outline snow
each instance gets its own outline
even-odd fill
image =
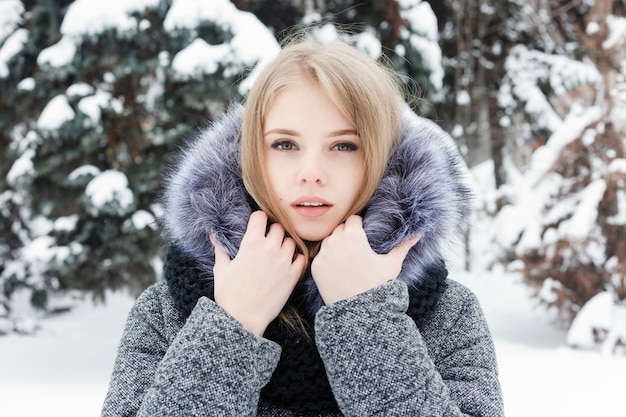
[[[129,212],[134,206],[134,194],[128,187],[129,184],[126,176],[123,172],[115,170],[107,170],[98,174],[88,183],[85,191],[85,195],[89,203],[87,209],[92,215],[96,216],[101,212],[117,215],[123,215]]]
[[[75,117],[75,113],[69,104],[66,95],[60,94],[51,99],[42,111],[37,123],[37,128],[44,130],[50,130],[50,131],[59,129],[64,123],[71,120]]]
[[[34,150],[28,148],[13,164],[7,174],[6,179],[8,184],[15,188],[19,188],[19,182],[21,177],[26,176],[34,176],[35,172],[34,165],[32,159],[34,158],[35,154]]]
[[[451,272],[451,277],[470,287],[478,296],[494,336],[507,417],[547,417],[562,416],[573,417],[595,415],[606,417],[621,416],[623,412],[621,401],[626,372],[626,356],[603,355],[595,351],[570,349],[566,344],[567,333],[553,323],[543,309],[534,307],[528,296],[528,291],[516,274],[499,271],[471,273],[458,270]],[[98,415],[106,392],[118,342],[122,332],[126,316],[133,302],[132,297],[122,292],[107,294],[106,303],[94,305],[86,300],[70,313],[54,316],[44,321],[35,336],[11,335],[0,337],[0,391],[4,395],[0,404],[0,416],[28,416],[65,417]]]
[[[37,63],[41,66],[49,65],[50,66],[56,68],[62,67],[71,63],[77,50],[75,43],[68,37],[62,37],[57,43],[41,51],[37,58]]]
[[[626,45],[626,18],[612,15],[606,17],[606,22],[609,28],[610,34],[607,39],[603,43],[603,48],[608,49],[617,48]]]
[[[137,230],[141,230],[147,227],[149,227],[154,230],[158,229],[157,228],[157,222],[154,216],[145,210],[139,210],[132,214],[130,219],[126,220],[123,225],[124,228],[127,229],[133,228]]]
[[[0,78],[5,78],[9,76],[8,61],[21,51],[28,40],[29,32],[25,29],[18,29],[10,35],[4,42],[0,48]]]
[[[31,77],[28,77],[19,82],[17,86],[19,90],[26,91],[31,91],[35,89],[36,83],[35,79]]]
[[[528,291],[521,283],[518,275],[499,271],[483,274],[452,273],[452,277],[458,279],[475,291],[481,302],[495,340],[505,404],[505,416],[510,417],[534,416],[543,417],[552,417],[556,416],[573,417],[593,415],[611,417],[623,416],[621,399],[626,373],[626,356],[611,356],[588,350],[575,350],[566,346],[566,332],[555,325],[541,307],[534,308],[528,297]]]
[[[272,33],[251,13],[238,10],[229,0],[213,0],[209,2],[201,0],[174,0],[164,22],[164,28],[169,31],[175,31],[181,29],[193,30],[204,20],[211,21],[233,35],[229,42],[221,45],[209,45],[201,39],[196,40],[173,58],[173,68],[184,77],[204,71],[210,74],[216,71],[219,65],[226,66],[225,75],[229,76],[238,73],[244,68],[256,65],[249,75],[241,83],[239,89],[243,95],[247,92],[258,75],[259,71],[277,54],[280,48]]]
[[[524,105],[525,111],[532,117],[539,128],[552,132],[556,131],[563,123],[562,118],[552,106],[538,85],[547,82],[554,93],[558,96],[573,90],[581,85],[588,84],[594,85],[600,82],[601,76],[595,67],[589,63],[577,61],[561,55],[551,55],[539,51],[527,49],[525,45],[516,45],[511,51],[505,62],[506,75],[512,85],[504,83],[500,90],[498,99],[501,106],[515,105],[517,101],[510,95],[515,95]]]
[[[82,36],[98,34],[109,29],[114,29],[121,33],[134,34],[140,25],[132,14],[150,7],[157,7],[160,0],[108,0],[104,2],[97,0],[75,0],[69,7],[64,17],[60,30],[64,36],[55,44],[43,50],[38,56],[37,61],[39,65],[43,66],[47,65],[56,68],[65,66],[71,63],[77,51],[77,40]]]
[[[399,0],[398,2],[402,11],[402,17],[411,23],[411,27],[417,32],[421,34],[431,41],[437,41],[439,36],[437,19],[429,3],[421,0]]]
[[[421,56],[423,60],[423,65],[430,71],[429,82],[433,85],[435,90],[439,90],[442,88],[444,72],[442,65],[442,52],[438,42],[439,39],[437,19],[429,3],[421,0],[402,0],[398,2],[400,6],[400,14],[407,22],[411,32],[404,30],[401,33],[403,38],[408,39],[411,45]]]
[[[83,82],[79,82],[71,85],[66,90],[66,95],[69,97],[83,97],[94,93],[94,89],[92,86],[88,84]]]
[[[35,336],[12,335],[0,338],[0,390],[2,397],[0,404],[0,416],[47,416],[98,416],[100,410],[125,318],[132,303],[131,297],[122,292],[107,294],[106,303],[95,305],[87,301],[79,304],[70,314],[58,315],[48,319]]]
[[[154,8],[158,7],[160,0],[108,0],[104,2],[100,0],[76,0],[69,7],[65,15],[61,28],[61,33],[75,37],[83,35],[91,35],[103,32],[108,29],[115,29],[121,32],[135,32],[139,24],[136,19],[131,13],[141,11],[147,8]]]
[[[84,176],[90,176],[95,177],[102,171],[94,165],[88,164],[87,165],[83,165],[79,167],[74,170],[68,175],[68,179],[70,182],[74,182]]]
[[[613,302],[613,296],[609,291],[604,291],[597,294],[588,301],[581,309],[572,323],[567,335],[567,344],[571,346],[591,349],[595,347],[593,328],[605,329],[609,328],[611,323],[611,313]]]
[[[582,240],[591,235],[596,227],[596,223],[598,214],[598,206],[606,190],[606,183],[602,178],[589,184],[581,193],[580,200],[572,217],[566,220],[559,226],[559,231],[563,230],[564,238],[569,238],[574,241],[578,240]]]
[[[101,118],[101,109],[107,107],[114,102],[114,101],[110,93],[98,90],[95,94],[81,99],[78,104],[78,110],[88,117],[94,125],[99,125]]]
[[[373,59],[378,60],[382,53],[382,46],[380,40],[376,36],[372,28],[367,28],[366,30],[358,34],[354,35],[354,45]]]
[[[59,231],[69,232],[75,229],[79,218],[78,214],[73,214],[75,215],[63,216],[55,219],[54,224],[54,230]]]
[[[526,254],[538,248],[545,248],[548,259],[560,240],[568,240],[577,253],[571,255],[578,257],[581,262],[588,261],[600,266],[606,261],[603,237],[599,236],[597,225],[598,205],[606,189],[605,179],[600,176],[602,168],[596,169],[595,179],[579,193],[562,196],[560,192],[564,179],[553,168],[562,150],[576,138],[591,136],[595,137],[596,133],[587,127],[601,120],[602,114],[598,107],[590,107],[582,112],[570,114],[549,138],[546,144],[533,153],[528,169],[524,175],[511,175],[508,185],[502,188],[501,192],[508,197],[510,204],[502,208],[495,219],[493,231],[494,241],[499,243],[503,248],[515,248],[515,253],[519,255]],[[481,183],[490,183],[490,174],[482,173],[483,178]],[[494,192],[493,190],[482,190],[484,196]],[[556,225],[545,230],[546,225]],[[509,169],[510,174],[514,174],[515,170]],[[485,169],[492,170],[492,164]],[[616,217],[617,222],[622,217]],[[492,260],[498,258],[492,255]]]
[[[0,2],[0,44],[16,29],[22,20],[21,15],[24,10],[21,0],[4,0]]]
[[[179,52],[174,58],[172,64],[172,68],[180,74],[188,76],[192,76],[198,73],[202,73],[213,74],[217,71],[220,64],[229,55],[229,48],[227,44],[211,45],[201,39],[196,39],[188,46]]]
[[[456,100],[457,105],[462,106],[466,106],[471,104],[471,97],[467,90],[461,90],[457,93]]]

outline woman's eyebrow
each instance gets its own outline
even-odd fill
[[[264,136],[266,136],[270,134],[277,134],[284,135],[300,137],[299,133],[293,130],[281,128],[277,128],[264,132]]]
[[[343,130],[339,130],[328,133],[326,136],[330,138],[334,137],[349,136],[358,136],[358,132],[356,130],[352,129],[341,129]]]
[[[330,132],[324,136],[330,138],[346,136],[358,136],[358,132],[354,129],[342,129]],[[299,137],[301,136],[297,131],[289,129],[281,128],[275,128],[264,132],[264,136],[272,134],[288,135],[289,136]]]

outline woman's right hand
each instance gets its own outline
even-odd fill
[[[295,240],[285,237],[285,229],[278,223],[272,224],[266,235],[267,215],[261,211],[255,211],[251,215],[237,255],[233,260],[213,238],[210,238],[215,248],[214,285],[215,302],[242,324],[245,329],[261,337],[269,323],[276,318],[286,303],[305,267],[305,257],[301,254],[296,254]]]

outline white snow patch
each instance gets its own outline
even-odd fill
[[[152,214],[145,210],[137,210],[131,217],[131,218],[125,221],[123,227],[125,229],[130,229],[141,230],[149,226],[153,230],[157,230],[156,220]]]
[[[218,69],[219,65],[225,61],[230,52],[229,46],[225,44],[215,45],[211,45],[201,39],[195,39],[191,44],[179,52],[174,58],[172,63],[172,67],[175,71],[184,76],[193,76],[200,73],[214,74]]]
[[[221,64],[225,66],[225,76],[237,73],[250,66],[256,65],[252,71],[241,83],[239,89],[242,94],[248,92],[260,69],[281,50],[272,33],[253,14],[238,10],[229,0],[213,0],[209,2],[201,0],[174,0],[164,22],[164,28],[169,31],[174,31],[178,29],[194,29],[203,21],[209,21],[213,22],[224,30],[230,32],[233,36],[227,44],[211,46],[218,49],[211,50],[209,57],[197,56],[194,61],[189,54],[178,60],[176,56],[172,61],[177,63],[175,69],[184,76],[197,72],[199,68],[204,68],[210,73]],[[204,45],[201,49],[206,53],[207,49]],[[199,43],[193,41],[197,44],[194,49],[198,50]]]
[[[577,61],[561,55],[553,55],[534,50],[530,50],[524,45],[516,45],[511,50],[505,62],[505,67],[510,84],[505,82],[499,92],[498,100],[501,105],[507,107],[515,106],[517,101],[513,96],[517,97],[524,105],[525,112],[532,117],[537,126],[550,132],[556,131],[562,124],[561,117],[552,106],[538,85],[547,82],[556,95],[561,95],[586,84],[595,84],[601,82],[601,77],[597,69],[589,63]]]
[[[17,86],[18,90],[27,91],[31,91],[35,89],[36,84],[35,79],[31,77],[27,77],[20,81]]]
[[[421,0],[398,0],[398,4],[400,5],[402,17],[409,21],[412,29],[429,40],[433,41],[437,41],[439,36],[438,23],[435,15],[429,3]]]
[[[116,170],[107,170],[100,173],[88,183],[85,191],[85,195],[89,203],[88,208],[89,213],[96,216],[103,212],[121,215],[128,213],[134,207],[134,196],[132,192],[128,187],[128,180],[125,174]]]
[[[32,159],[34,158],[35,154],[34,150],[28,148],[19,158],[15,160],[9,171],[6,176],[7,183],[12,187],[19,188],[19,178],[25,176],[34,176],[35,172],[34,165]]]
[[[37,127],[43,130],[55,130],[61,127],[66,122],[71,120],[75,117],[75,113],[69,104],[66,95],[60,94],[51,99],[41,113],[37,123]]]
[[[57,68],[70,65],[76,53],[77,49],[76,45],[72,39],[64,36],[55,44],[41,51],[37,58],[37,63],[41,66],[47,65],[54,68]]]
[[[137,30],[138,24],[137,19],[130,15],[135,12],[140,12],[148,8],[157,8],[160,0],[109,0],[105,1],[97,0],[76,0],[69,7],[65,15],[61,28],[61,34],[79,37],[83,35],[92,35],[97,34],[109,29],[114,29],[121,33],[128,32],[133,33]]]
[[[580,194],[580,198],[576,207],[573,215],[570,219],[563,221],[559,227],[563,238],[567,240],[580,241],[584,240],[593,234],[593,230],[597,228],[598,206],[606,190],[606,183],[603,179],[599,179],[590,183]]]
[[[457,93],[456,97],[456,101],[457,105],[461,106],[465,106],[471,104],[471,97],[467,91],[468,90],[462,90]]]
[[[586,30],[586,34],[589,35],[593,35],[599,32],[600,28],[599,24],[595,21],[591,21],[587,26]]]
[[[110,93],[99,90],[93,95],[85,97],[80,100],[77,106],[79,111],[86,115],[94,125],[98,125],[101,120],[101,113],[102,108],[107,108],[113,101]]]
[[[65,93],[69,97],[82,97],[93,94],[94,88],[90,85],[83,82],[73,84],[67,88]]]
[[[86,164],[79,167],[75,169],[68,175],[68,179],[70,182],[74,182],[83,176],[90,176],[94,177],[101,173],[100,169],[95,166],[90,164]]]
[[[585,348],[589,349],[595,347],[596,343],[594,337],[594,329],[609,329],[611,322],[611,313],[613,302],[613,298],[611,292],[604,291],[597,294],[588,301],[584,305],[578,313],[571,325],[567,335],[567,344],[573,347]]]
[[[421,0],[399,0],[401,16],[408,22],[409,31],[403,30],[401,34],[403,38],[408,39],[412,47],[418,51],[423,60],[424,65],[430,72],[429,81],[437,91],[443,87],[443,82],[444,72],[442,64],[442,52],[438,42],[439,38],[438,25],[437,19],[429,3]]]
[[[626,174],[626,159],[623,158],[619,158],[612,161],[610,162],[608,170],[612,173],[619,173]]]
[[[553,166],[563,148],[576,139],[582,136],[583,131],[594,122],[601,120],[602,116],[601,108],[596,107],[590,107],[581,114],[568,116],[559,128],[551,136],[546,144],[535,151],[532,156],[530,167],[532,173],[529,177],[531,182],[539,181]]]
[[[379,59],[382,53],[382,46],[379,40],[374,33],[372,29],[369,29],[354,36],[354,44],[358,49],[362,51],[375,60]]]
[[[626,46],[626,18],[624,17],[612,15],[608,15],[606,18],[606,22],[609,28],[609,35],[602,45],[603,48],[608,49],[622,47]]]
[[[18,54],[22,50],[28,39],[29,33],[27,29],[16,29],[5,41],[0,50],[0,78],[5,78],[9,76],[8,61]]]
[[[24,12],[24,8],[21,0],[2,0],[0,3],[0,44],[17,28],[22,21],[22,15]]]
[[[54,230],[67,232],[72,231],[75,229],[79,219],[79,216],[76,214],[57,218],[54,222]]]

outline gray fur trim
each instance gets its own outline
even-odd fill
[[[400,278],[409,284],[418,284],[423,280],[429,267],[440,262],[451,246],[460,245],[463,241],[471,200],[471,192],[465,166],[451,138],[433,122],[417,116],[407,108],[403,114],[403,125],[398,143],[393,150],[382,182],[364,212],[364,228],[374,250],[383,254],[409,237],[419,236],[420,240],[406,258]],[[167,172],[161,201],[164,212],[160,222],[165,239],[178,246],[211,277],[214,260],[214,252],[208,236],[212,233],[232,256],[236,255],[254,204],[242,184],[239,144],[243,105],[233,103],[226,113],[197,135],[176,155],[171,169]]]

